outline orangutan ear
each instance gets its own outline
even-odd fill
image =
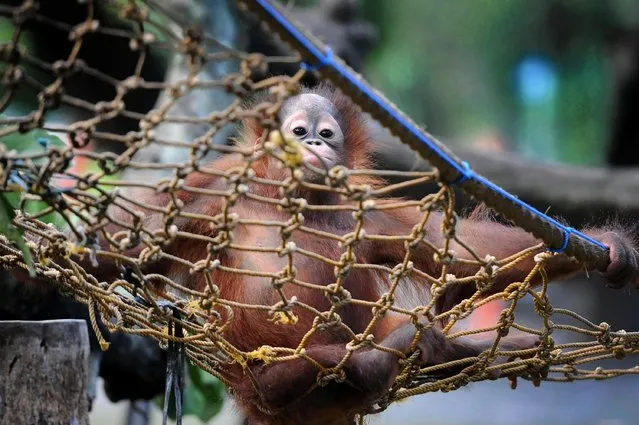
[[[244,130],[243,132],[247,135],[255,136],[255,138],[260,137],[264,130],[257,118],[248,118],[243,121],[242,125]]]

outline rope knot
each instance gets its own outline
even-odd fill
[[[306,209],[308,205],[308,201],[303,198],[299,198],[287,197],[283,199],[284,205],[281,206],[281,209],[293,215],[298,215],[303,213]]]
[[[293,283],[296,277],[297,271],[295,267],[291,267],[281,271],[277,273],[276,277],[271,278],[271,285],[274,289],[279,290],[286,284]]]
[[[258,73],[265,74],[268,69],[268,62],[266,56],[262,54],[258,53],[250,53],[241,61],[241,68],[244,73],[252,74],[257,71]]]
[[[477,288],[480,293],[484,293],[488,291],[493,286],[494,282],[495,275],[500,268],[495,264],[496,258],[487,254],[484,265],[480,267],[479,271],[476,274],[476,278],[475,282]]]
[[[554,256],[556,254],[549,252],[545,251],[547,252],[542,252],[535,255],[533,258],[536,264],[543,263]]]
[[[215,232],[220,230],[227,231],[227,232],[231,231],[238,225],[240,218],[239,214],[235,213],[221,213],[212,217],[211,221],[209,225],[210,229]]]
[[[372,334],[365,335],[360,333],[360,334],[355,335],[353,339],[346,344],[346,351],[353,352],[365,347],[371,346],[374,339],[374,335]]]
[[[332,328],[336,328],[342,325],[342,321],[341,316],[330,312],[323,312],[314,318],[313,327],[316,327],[318,330],[323,331]]]
[[[533,307],[536,313],[541,317],[545,318],[549,318],[553,313],[553,308],[547,296],[542,297],[541,296],[537,297],[534,297],[533,302]]]
[[[326,296],[331,303],[336,306],[341,306],[347,304],[351,301],[352,297],[350,292],[344,288],[334,283],[326,286],[325,293]]]
[[[390,273],[390,277],[395,281],[396,280],[402,279],[408,276],[413,272],[414,268],[414,264],[412,261],[408,261],[405,265],[403,264],[398,264],[394,266]]]
[[[392,308],[395,302],[395,299],[392,293],[388,292],[382,294],[379,300],[373,308],[373,314],[376,315],[382,316],[391,308]]]
[[[454,310],[458,318],[459,319],[463,319],[469,316],[474,310],[474,303],[471,299],[466,299],[458,304]]]
[[[427,235],[426,231],[422,228],[418,228],[420,229],[414,229],[410,235],[410,240],[406,241],[405,244],[405,248],[408,249],[413,249],[419,246],[420,243],[425,239]]]
[[[330,187],[335,188],[344,186],[349,175],[349,170],[345,167],[340,165],[334,167],[329,170],[326,179],[326,184]]]
[[[600,334],[597,337],[597,341],[604,347],[608,348],[612,345],[613,341],[611,334],[610,325],[605,322],[601,322],[599,326],[600,330]]]
[[[139,255],[139,260],[141,264],[152,263],[159,261],[161,257],[162,251],[160,246],[154,245],[155,246],[144,248]]]
[[[452,265],[455,261],[456,257],[456,253],[450,249],[448,250],[441,248],[436,251],[433,255],[433,260],[437,263],[448,266]]]
[[[348,233],[343,236],[341,241],[340,241],[338,247],[343,248],[348,247],[352,245],[356,242],[364,240],[366,236],[366,233],[364,229],[359,229],[355,231]],[[352,258],[354,259],[354,255]]]
[[[346,374],[344,370],[340,368],[341,369],[333,368],[325,369],[318,372],[316,380],[318,386],[323,387],[327,385],[332,381],[339,383],[343,383],[346,379]]]
[[[62,97],[65,92],[61,85],[52,84],[41,91],[38,95],[38,99],[43,106],[47,109],[56,109],[60,106],[62,101]]]
[[[288,220],[284,223],[284,227],[279,228],[279,234],[282,240],[284,241],[290,238],[293,233],[302,226],[304,221],[303,217],[300,213],[299,215],[294,215]]]
[[[219,259],[214,259],[212,262],[208,259],[203,259],[194,263],[189,272],[191,275],[203,272],[209,273],[215,270],[221,266],[221,263]]]
[[[287,256],[287,255],[295,253],[297,250],[297,246],[295,242],[289,241],[284,246],[279,249],[277,255],[280,257]]]
[[[279,311],[269,312],[269,315],[273,317],[271,319],[275,324],[290,325],[295,325],[298,321],[298,316],[290,311],[281,310]]]
[[[373,189],[368,185],[351,185],[346,187],[348,194],[348,198],[356,201],[363,202],[367,200],[371,197],[373,193]]]
[[[276,351],[272,347],[267,345],[264,345],[256,350],[246,353],[246,359],[249,361],[261,361],[265,364],[269,364],[275,356]]]
[[[224,88],[227,92],[235,95],[236,97],[243,98],[245,97],[253,91],[254,83],[251,79],[243,75],[239,74],[231,74],[225,78],[223,82]],[[198,56],[202,56],[201,48],[198,46],[193,48],[193,50]]]
[[[209,252],[216,252],[224,249],[228,247],[231,243],[233,239],[233,234],[229,231],[220,231],[214,238],[213,236],[213,241],[207,245]]]
[[[509,334],[511,326],[512,326],[515,320],[514,314],[507,311],[503,311],[500,315],[498,322],[497,334],[501,337],[505,337]]]
[[[371,199],[368,199],[361,202],[361,210],[364,211],[370,211],[375,209],[376,205],[376,204],[375,200]]]

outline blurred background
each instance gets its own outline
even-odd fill
[[[639,195],[639,122],[635,119],[639,109],[639,0],[428,0],[304,1],[283,1],[297,20],[324,41],[406,113],[441,139],[464,159],[472,157],[471,166],[540,209],[559,213],[576,228],[610,214],[636,227]],[[514,392],[505,380],[475,384],[452,393],[417,396],[369,419],[371,424],[487,425],[492,424],[538,425],[552,423],[567,425],[634,425],[639,419],[639,377],[627,376],[608,381],[565,384],[542,383],[539,389],[524,381]],[[156,404],[130,403],[135,398],[156,398],[163,389],[163,357],[157,350],[136,351],[143,342],[124,340],[120,345],[135,365],[124,365],[104,354],[91,418],[94,425],[161,424]],[[243,50],[275,54],[287,48],[266,37],[254,22],[237,15],[231,0],[156,0],[161,5],[195,23],[225,43]],[[637,295],[603,289],[595,279],[581,280],[551,289],[553,305],[576,311],[596,322],[607,321],[615,329],[639,330],[636,314]],[[117,79],[131,74],[131,59],[122,53],[123,46],[96,37],[83,60]],[[48,62],[59,56],[65,47],[64,34],[33,30],[26,42]],[[187,417],[187,424],[242,424],[230,400],[216,400],[213,413]],[[145,64],[145,78],[152,80],[177,78],[183,70],[180,64],[158,53]],[[396,155],[401,148],[389,141],[378,149],[383,164],[400,169],[421,168],[412,154]],[[83,19],[75,1],[59,0],[55,4],[43,2],[42,13],[68,23]],[[93,102],[113,97],[107,88],[80,80],[71,89]],[[216,98],[193,99],[182,105],[186,113],[205,114],[225,103],[222,95]],[[133,95],[126,107],[145,113],[161,99]],[[13,311],[8,305],[0,308],[0,318],[29,317],[35,319],[55,313]],[[6,112],[18,114],[33,108],[33,98],[26,92]],[[471,317],[470,325],[494,321],[498,306]],[[0,42],[7,42],[14,31],[10,18],[0,19]],[[123,134],[135,127],[131,122],[112,120],[105,129]],[[519,320],[535,326],[536,320],[530,304],[522,303]],[[56,111],[55,119],[68,123],[78,119],[77,111]],[[205,70],[213,77],[228,73],[227,65],[213,64]],[[187,138],[199,129],[167,129]],[[117,26],[117,17],[104,8],[103,16]],[[16,287],[0,287],[17,301]],[[596,183],[616,181],[617,185],[600,190]],[[631,367],[637,359],[613,363],[618,367]],[[174,153],[150,152],[155,161]],[[271,71],[288,73],[296,71],[285,66]],[[88,148],[100,150],[110,146],[97,143]],[[546,178],[540,191],[534,180]],[[137,385],[146,387],[146,392],[135,393]],[[0,4],[14,5],[21,2],[4,0]],[[118,54],[119,60],[109,59],[108,53]],[[224,397],[217,388],[214,397]],[[81,309],[70,309],[81,316]]]
[[[426,124],[431,131],[461,143],[476,143],[478,147],[512,150],[526,157],[541,161],[592,165],[632,163],[632,157],[611,153],[614,144],[636,145],[636,139],[616,134],[618,121],[628,114],[634,118],[624,102],[637,90],[630,81],[636,78],[637,26],[639,22],[639,2],[628,0],[544,0],[540,1],[508,0],[405,1],[399,4],[373,0],[362,2],[361,12],[379,28],[379,42],[367,57],[364,69],[371,81],[414,118]]]

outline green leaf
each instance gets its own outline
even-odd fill
[[[218,414],[222,407],[224,401],[225,387],[223,383],[213,376],[194,365],[187,363],[187,377],[184,392],[184,397],[183,412],[184,416],[191,415],[195,416],[205,423]],[[172,419],[175,419],[174,397],[171,393],[168,416]],[[164,399],[164,395],[160,395],[154,400],[159,409],[163,409]]]
[[[207,372],[189,363],[187,367],[189,376],[192,384],[187,390],[187,398],[191,405],[188,409],[189,412],[195,415],[205,423],[218,414],[222,407],[224,399],[225,387],[223,383]]]
[[[54,225],[57,229],[61,229],[68,225],[67,223],[59,212],[52,212],[37,218],[41,221],[45,223],[50,223]],[[49,205],[42,201],[26,201],[24,205],[24,211],[30,215],[34,215],[45,209],[49,207]]]
[[[62,139],[43,129],[34,129],[26,133],[20,133],[16,132],[0,137],[0,143],[4,144],[8,150],[14,149],[22,153],[48,149],[51,147],[58,147],[63,148],[67,146]],[[31,214],[36,214],[49,206],[43,201],[27,201],[24,205],[24,212]],[[40,220],[46,223],[51,223],[60,228],[67,224],[59,213],[50,213],[40,217]],[[20,200],[19,194],[12,192],[6,192],[4,195],[9,203],[16,208],[11,208],[11,212],[18,207]],[[0,114],[0,118],[7,118],[5,115]],[[0,125],[1,128],[7,125]]]
[[[15,217],[15,207],[11,204],[9,195],[16,195],[11,193],[2,193],[0,196],[0,233],[4,234],[9,240],[15,243],[22,252],[24,260],[28,267],[29,273],[31,277],[35,277],[35,267],[33,259],[24,239],[24,230],[15,226],[12,222]]]
[[[14,149],[20,152],[26,152],[45,149],[50,146],[53,147],[66,147],[66,144],[60,138],[45,130],[41,129],[34,129],[26,133],[22,133],[16,132],[0,137],[0,143],[4,144],[8,150]]]

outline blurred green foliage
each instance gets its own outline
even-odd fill
[[[23,254],[25,262],[28,268],[30,276],[35,276],[35,268],[33,259],[27,246],[24,237],[24,233],[23,229],[18,227],[13,224],[13,220],[15,217],[15,212],[17,205],[10,198],[9,193],[2,193],[0,196],[0,232],[17,246]]]
[[[8,179],[8,188],[14,191],[0,193],[0,232],[16,245],[23,253],[29,272],[33,276],[35,272],[33,259],[26,244],[23,229],[12,224],[16,216],[15,210],[19,209],[23,191],[27,188],[22,185],[28,184],[22,176],[17,175],[12,179],[11,175]],[[64,141],[42,129],[36,129],[25,133],[13,133],[0,137],[0,144],[4,145],[4,150],[14,150],[25,153],[45,149],[49,146],[64,147]],[[35,214],[47,207],[46,203],[38,201],[24,201],[24,211],[30,214]],[[60,225],[65,222],[57,213],[50,213],[41,217],[42,221]],[[7,127],[0,125],[0,129]]]
[[[437,134],[457,140],[470,140],[484,132],[500,133],[514,150],[538,159],[587,164],[601,164],[608,134],[611,99],[611,81],[610,52],[606,43],[612,31],[639,25],[639,2],[632,0],[508,0],[405,0],[401,2],[367,0],[360,2],[365,16],[381,28],[381,42],[369,59],[366,71],[370,80],[411,116]],[[523,63],[534,58],[545,61],[549,66],[554,87],[541,101],[532,101],[524,96],[518,73]],[[540,83],[530,76],[526,85]]]

